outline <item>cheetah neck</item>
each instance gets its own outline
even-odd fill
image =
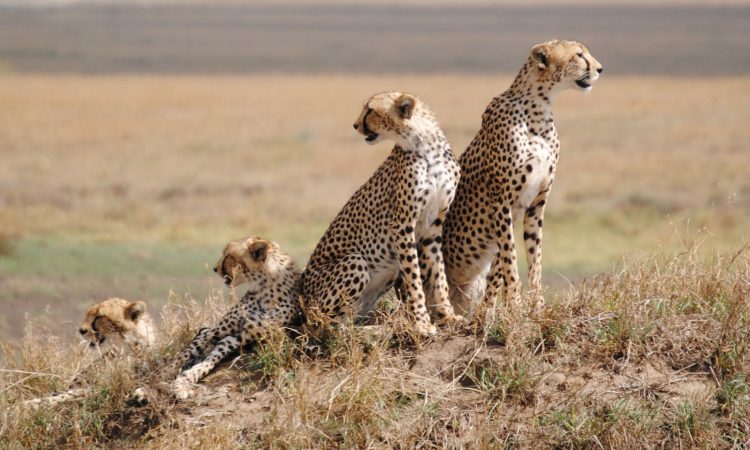
[[[522,68],[517,75],[510,87],[505,93],[506,97],[518,99],[526,99],[533,100],[539,103],[550,104],[558,92],[558,87],[560,83],[560,73],[545,74],[541,78],[531,58]]]
[[[152,317],[146,313],[139,319],[135,332],[137,337],[129,339],[126,336],[126,342],[132,346],[130,347],[143,348],[148,348],[154,346],[157,336]]]
[[[278,291],[288,295],[292,294],[296,285],[295,281],[299,278],[300,272],[293,260],[288,255],[284,255],[284,257],[277,260],[275,267],[274,273],[270,274],[268,285],[263,287],[260,291],[260,293],[267,292],[269,293]]]
[[[508,103],[517,105],[530,129],[532,134],[543,135],[554,131],[554,118],[552,110],[552,102],[558,90],[559,82],[556,75],[539,79],[533,61],[529,60],[520,71],[511,86],[503,95]]]
[[[411,127],[403,133],[402,138],[397,144],[403,149],[408,151],[412,151],[425,156],[434,153],[442,153],[446,148],[450,148],[448,141],[439,125],[431,115],[423,114],[415,114],[410,121]]]

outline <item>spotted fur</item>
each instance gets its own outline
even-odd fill
[[[178,357],[175,365],[183,368],[173,383],[173,390],[179,399],[185,399],[193,395],[193,386],[210,372],[221,361],[244,346],[263,337],[269,329],[287,327],[298,324],[301,318],[299,298],[300,288],[300,272],[288,254],[282,252],[277,243],[256,236],[230,242],[225,248],[222,256],[214,268],[215,272],[222,277],[227,285],[236,286],[247,284],[249,291],[224,316],[216,326],[199,330],[189,345]]]
[[[588,91],[602,72],[602,66],[590,53],[586,46],[578,42],[555,40],[533,46],[528,59],[507,91],[492,100],[483,114],[481,128],[459,160],[462,173],[454,203],[448,215],[444,230],[446,267],[453,306],[460,310],[466,310],[482,297],[493,305],[501,291],[506,301],[519,302],[521,286],[517,267],[513,222],[523,218],[523,239],[527,254],[529,277],[529,293],[536,311],[542,306],[541,285],[541,248],[544,211],[555,175],[560,147],[552,112],[552,100],[562,89],[573,88]]]
[[[448,322],[460,320],[450,304],[442,257],[442,225],[454,196],[459,176],[459,167],[448,142],[431,111],[425,103],[411,95],[399,92],[388,92],[374,95],[366,101],[353,127],[371,144],[387,138],[396,142],[389,156],[366,183],[358,189],[335,218],[317,245],[303,274],[303,296],[306,307],[315,308],[327,316],[339,316],[348,310],[360,317],[366,316],[374,309],[376,301],[401,277],[409,312],[414,317],[418,331],[427,335],[437,332],[428,313],[428,306],[436,319]]]

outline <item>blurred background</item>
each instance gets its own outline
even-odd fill
[[[303,264],[333,216],[385,158],[391,145],[368,146],[351,128],[363,101],[373,93],[394,88],[415,93],[431,104],[458,156],[478,129],[486,103],[506,89],[533,44],[557,37],[584,41],[606,70],[590,95],[567,91],[556,98],[555,113],[562,146],[561,160],[545,222],[544,279],[551,294],[596,272],[612,269],[623,255],[676,252],[697,236],[706,256],[746,244],[750,227],[750,8],[745,1],[696,2],[675,0],[662,2],[541,1],[463,2],[412,0],[385,3],[332,1],[228,2],[137,2],[0,0],[0,341],[20,338],[28,317],[71,340],[86,305],[111,296],[146,300],[155,311],[170,298],[203,298],[222,283],[210,270],[228,240],[251,234],[275,239]]]

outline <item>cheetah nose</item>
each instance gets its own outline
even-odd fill
[[[85,335],[87,331],[87,329],[85,328],[81,328],[80,327],[79,332],[81,335]]]
[[[603,67],[600,67],[596,69],[597,71],[597,73],[601,74],[603,71]]]
[[[356,131],[358,129],[358,125],[356,122],[353,126],[353,127]]]

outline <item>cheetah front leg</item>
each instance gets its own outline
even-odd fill
[[[204,327],[197,331],[188,347],[181,352],[173,362],[172,365],[176,371],[180,372],[188,369],[204,356],[210,343],[211,336],[215,331],[211,328]]]
[[[394,241],[398,254],[400,265],[401,277],[403,281],[403,286],[407,296],[407,303],[409,312],[415,319],[417,331],[424,335],[432,335],[436,334],[436,328],[430,321],[427,311],[424,291],[420,273],[419,260],[416,243],[415,230],[416,220],[413,220],[399,230],[395,235]]]
[[[247,343],[260,340],[272,326],[283,326],[291,323],[293,319],[291,315],[266,304],[262,305],[260,301],[247,293],[240,302],[232,308],[213,331],[213,335],[219,340],[208,355],[200,362],[179,374],[173,384],[174,392],[178,399],[185,399],[191,396],[193,392],[193,386],[211,372],[215,367],[219,363],[232,353],[240,349]]]
[[[193,395],[193,386],[204,377],[220,362],[233,352],[241,348],[243,341],[237,336],[226,336],[218,342],[204,360],[185,371],[179,374],[173,383],[173,391],[178,399],[183,400],[188,398]]]
[[[495,305],[499,293],[503,291],[503,299],[507,305],[517,305],[520,300],[520,282],[517,265],[517,258],[514,238],[512,213],[509,207],[497,205],[494,215],[493,225],[498,245],[498,255],[493,263],[488,276],[484,302],[490,305]]]
[[[528,269],[529,296],[532,302],[532,314],[538,314],[543,306],[544,302],[541,283],[542,267],[541,261],[542,257],[542,230],[545,207],[550,190],[545,190],[536,197],[529,208],[526,209],[524,219],[524,241],[526,249]]]
[[[205,328],[198,331],[188,347],[178,357],[175,365],[179,366],[185,363],[172,386],[173,391],[178,399],[186,399],[193,394],[192,385],[207,374],[221,358],[210,364],[205,362],[215,360],[217,356],[228,348],[238,348],[233,346],[235,340],[239,341],[240,327],[239,318],[242,313],[242,303],[233,306],[221,320],[218,325],[212,328]],[[217,343],[207,357],[202,358],[212,343]],[[201,357],[201,361],[195,364]]]
[[[451,324],[463,320],[463,316],[455,314],[449,295],[449,287],[447,281],[442,250],[442,227],[448,210],[443,209],[431,225],[426,236],[420,242],[421,251],[419,255],[420,261],[420,270],[428,307],[433,310],[438,320]]]

